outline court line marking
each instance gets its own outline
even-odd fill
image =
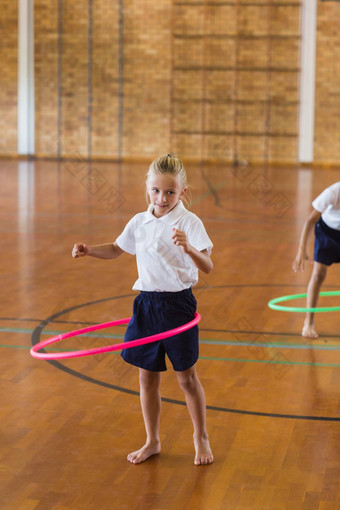
[[[0,326],[0,334],[3,333],[15,333],[32,334],[34,330],[35,329],[21,328],[1,328]],[[111,334],[103,334],[89,333],[85,333],[87,334],[80,335],[78,336],[87,337],[96,337],[114,339],[123,339],[125,335]],[[44,330],[41,335],[48,336],[52,336],[67,333],[67,331],[62,331]]]
[[[288,332],[268,331],[246,330],[223,329],[205,328],[200,327],[199,329],[201,333],[202,332],[223,333],[253,335],[262,335],[292,337],[297,337],[301,339],[301,332]],[[49,322],[49,324],[69,324],[84,325],[84,326],[97,324],[96,322],[82,321],[70,321],[54,320]],[[12,318],[0,317],[0,321],[29,322],[33,322],[40,323],[44,321],[42,319],[22,318]],[[332,334],[323,335],[321,334],[319,338],[340,338],[340,335]]]
[[[249,347],[270,348],[308,350],[340,350],[340,344],[335,345],[313,344],[308,344],[306,343],[302,344],[280,343],[265,341],[267,342],[257,342],[226,340],[211,339],[201,338],[198,343],[205,345],[221,345],[230,346]],[[85,337],[94,337],[112,339],[123,339],[125,335],[94,333],[88,333],[80,336]],[[26,328],[0,328],[0,333],[17,333],[32,334],[34,330]],[[52,336],[65,333],[67,332],[65,331],[44,330],[41,334],[45,336]],[[4,346],[0,344],[0,348]],[[213,358],[217,360],[221,358]],[[6,346],[10,348],[10,345]]]
[[[333,367],[340,367],[340,364],[331,363],[311,362],[302,362],[275,360],[265,359],[261,360],[253,359],[231,358],[220,358],[203,356],[199,356],[199,360],[208,361],[222,361],[227,362],[250,363],[279,364],[288,365],[292,366],[297,365],[313,367],[314,366],[326,368]],[[0,344],[0,348],[5,348],[23,350],[30,350],[31,347],[29,346],[12,345]],[[67,352],[72,349],[68,349],[48,348],[47,351],[56,352],[64,351]],[[119,354],[119,352],[112,352],[106,354]]]
[[[275,360],[263,359],[259,360],[257,359],[223,358],[219,358],[200,356],[199,358],[200,360],[217,361],[235,362],[252,363],[278,364],[288,365],[292,366],[297,365],[308,366],[331,367],[340,367],[340,364],[327,363],[315,362],[299,362],[291,361]]]
[[[324,416],[300,415],[281,414],[247,410],[233,409],[207,405],[207,410],[240,414],[254,416],[307,420],[334,422],[340,422],[340,417]],[[43,320],[34,330],[32,334],[31,341],[32,345],[36,345],[40,340],[41,335],[45,327],[60,316],[78,309],[109,301],[118,300],[127,297],[135,296],[133,294],[125,294],[123,295],[113,296],[79,304],[60,311]],[[47,360],[48,364],[74,377],[93,384],[131,395],[139,396],[139,392],[105,382],[91,377],[78,371],[74,370],[59,362],[52,360]],[[186,402],[162,397],[161,401],[184,406],[186,406]]]
[[[294,365],[307,366],[330,367],[340,367],[340,364],[334,363],[310,362],[286,361],[282,360],[260,359],[225,358],[217,357],[199,356],[199,360],[250,363],[280,364],[294,366]],[[222,344],[223,345],[234,346],[268,348],[282,348],[281,343],[277,346],[269,343],[263,344],[253,343],[214,341],[214,345]],[[123,335],[110,335],[90,333],[81,336],[88,337],[95,337],[115,339],[122,339]],[[23,329],[23,330],[12,328],[0,328],[0,332],[10,332],[32,334],[33,330]],[[29,350],[31,346],[4,344],[0,344],[0,348]],[[340,345],[338,346],[319,346],[320,349],[331,350],[340,350]],[[57,334],[61,334],[60,331],[46,331],[41,334],[49,336]],[[62,350],[55,347],[53,348],[47,348],[48,351],[58,352]],[[315,346],[301,346],[301,348],[313,350]],[[211,341],[201,342],[199,343],[211,344]],[[300,348],[300,346],[294,346],[291,348]],[[118,354],[116,351],[109,354]],[[67,351],[71,349],[62,349]]]

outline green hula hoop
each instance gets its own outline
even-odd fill
[[[277,303],[288,301],[301,298],[304,298],[308,295],[304,293],[305,294],[298,294],[279,297],[271,300],[268,303],[269,308],[276,310],[282,311],[295,312],[312,312],[310,313],[319,312],[327,312],[338,311],[340,310],[340,306],[326,307],[314,307],[310,308],[302,307],[295,307],[278,305]],[[340,295],[340,291],[327,291],[323,292],[320,292],[319,296],[336,296]]]

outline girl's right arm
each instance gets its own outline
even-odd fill
[[[112,259],[116,258],[125,252],[115,243],[109,243],[100,245],[92,246],[88,246],[83,243],[76,243],[73,248],[72,253],[73,258],[77,258],[86,256],[90,256],[102,259]]]
[[[295,272],[304,270],[304,264],[307,259],[308,261],[308,256],[306,250],[308,240],[311,232],[316,223],[321,217],[321,213],[314,209],[313,210],[307,219],[303,227],[300,239],[299,247],[298,252],[294,261],[292,267]]]

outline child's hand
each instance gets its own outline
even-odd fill
[[[174,228],[172,238],[176,246],[181,246],[186,254],[187,253],[188,253],[190,249],[190,246],[187,240],[187,238],[185,232]]]
[[[306,262],[309,258],[306,252],[303,252],[299,250],[297,255],[294,261],[293,260],[292,268],[295,272],[302,271],[304,271],[305,267],[305,260]]]
[[[75,243],[72,252],[72,256],[73,258],[77,258],[85,256],[89,254],[89,250],[87,246],[85,244],[81,243]]]

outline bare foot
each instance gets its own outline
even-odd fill
[[[318,338],[318,334],[315,329],[314,325],[312,324],[305,323],[302,330],[302,336],[306,337],[307,338],[315,339]]]
[[[159,442],[155,442],[157,443],[152,443],[150,444],[146,443],[142,448],[136,451],[129,454],[128,454],[127,458],[130,462],[134,464],[138,464],[143,462],[147,460],[150,456],[156,455],[160,453],[161,447]]]
[[[213,455],[211,450],[209,441],[208,437],[204,438],[196,439],[194,436],[194,442],[196,453],[194,464],[197,465],[207,465],[212,463],[213,461]]]

